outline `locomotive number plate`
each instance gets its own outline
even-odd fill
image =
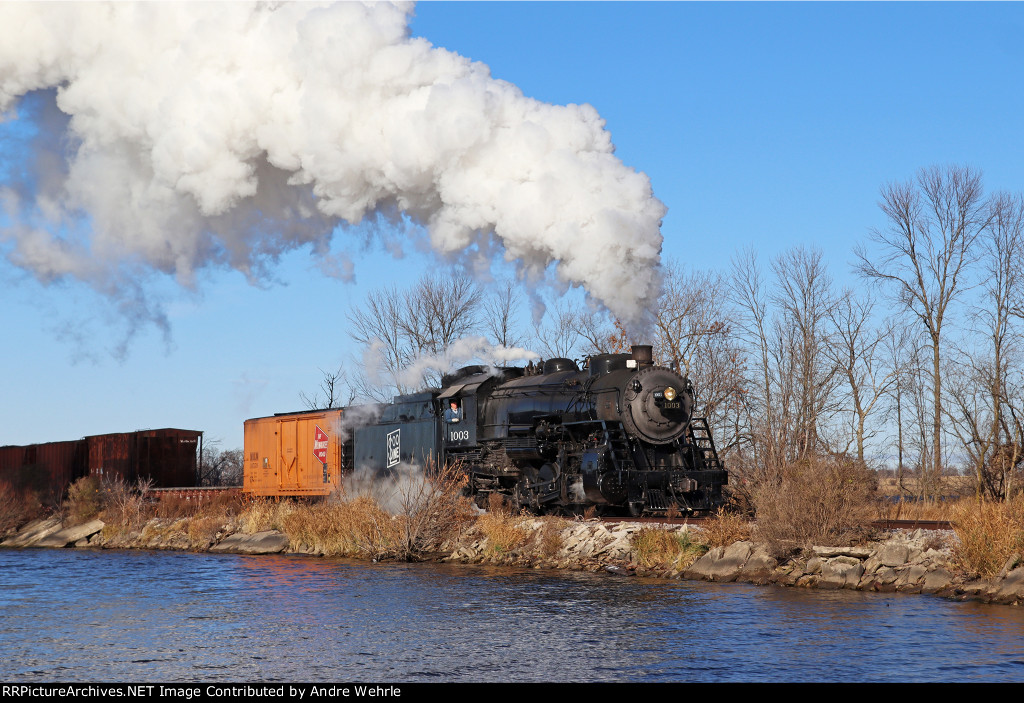
[[[682,406],[680,402],[665,402],[662,407],[669,409],[678,409]]]

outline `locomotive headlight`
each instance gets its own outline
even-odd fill
[[[676,390],[671,387],[667,387],[664,391],[664,397],[667,401],[671,402],[675,400],[677,396]]]

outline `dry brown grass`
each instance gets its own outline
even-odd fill
[[[206,549],[213,543],[217,533],[224,528],[226,520],[225,515],[208,515],[206,516],[194,516],[188,520],[187,533],[191,549]]]
[[[780,468],[776,474],[755,488],[753,497],[757,520],[756,534],[774,547],[807,547],[813,545],[831,546],[848,543],[864,525],[874,519],[877,509],[875,475],[864,466],[845,458],[829,456],[813,456],[799,462]]]
[[[283,529],[295,546],[300,545],[326,555],[380,558],[397,556],[402,542],[401,526],[396,518],[382,509],[376,501],[368,496],[360,496],[344,502],[310,504],[297,506],[283,518]]]
[[[161,496],[152,513],[157,517],[170,519],[204,514],[229,515],[239,515],[250,502],[237,490],[211,492],[210,496],[202,495],[198,498],[189,499],[180,495]]]
[[[290,501],[280,501],[264,498],[250,498],[243,506],[237,520],[242,532],[246,534],[252,534],[268,530],[282,530],[286,517],[297,507]]]
[[[984,577],[996,576],[1009,559],[1016,554],[1019,561],[1024,549],[1024,496],[1018,496],[1007,502],[993,502],[982,500],[961,500],[954,506],[952,518],[959,543],[954,549],[954,557],[961,568],[969,574]]]
[[[523,518],[515,516],[493,512],[489,512],[477,518],[476,525],[487,539],[489,550],[496,554],[507,554],[524,545],[530,537],[529,533],[520,526]]]
[[[683,569],[689,566],[707,551],[707,547],[692,541],[689,531],[678,531],[655,528],[641,528],[631,539],[635,562],[643,568]]]
[[[920,480],[914,476],[908,475],[901,478],[891,477],[884,477],[879,480],[879,492],[884,495],[893,496],[899,495],[915,497],[924,495],[926,492]],[[943,495],[965,495],[974,493],[972,483],[973,477],[957,475],[949,475],[938,478],[936,489]]]
[[[498,515],[509,516],[514,512],[512,507],[503,495],[499,493],[492,493],[488,495],[486,511],[489,513]]]
[[[140,539],[145,543],[151,544],[161,542],[168,541],[187,536],[188,532],[189,522],[187,519],[159,519],[150,521],[142,528]]]
[[[245,496],[239,491],[234,489],[215,493],[212,497],[202,500],[200,503],[204,512],[231,515],[238,515],[244,508],[247,502]]]
[[[539,531],[538,540],[538,549],[542,557],[549,559],[555,558],[564,546],[563,532],[570,523],[566,520],[555,517],[543,518],[543,525]]]
[[[449,544],[473,518],[469,500],[460,493],[466,479],[458,467],[436,468],[429,466],[422,470],[413,467],[389,477],[362,477],[359,488],[324,503],[296,506],[282,521],[282,527],[293,543],[324,554],[409,560],[418,559]]]
[[[896,502],[885,500],[879,503],[878,513],[879,519],[906,520],[952,520],[958,504],[966,499],[952,500],[938,500],[932,499],[916,500],[910,499]]]
[[[155,507],[153,516],[164,519],[174,519],[184,517],[189,517],[198,513],[201,507],[196,501],[190,501],[183,497],[178,495],[173,495],[165,497],[161,497]]]
[[[751,537],[751,523],[747,516],[726,511],[724,508],[720,508],[712,517],[701,524],[703,532],[702,541],[711,547],[727,546],[739,541],[748,541]]]

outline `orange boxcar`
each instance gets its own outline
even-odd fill
[[[244,424],[244,493],[256,496],[273,496],[296,495],[325,496],[336,490],[340,484],[345,448],[342,438],[342,409],[330,409],[277,415],[247,420]]]

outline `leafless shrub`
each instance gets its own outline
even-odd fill
[[[456,466],[418,468],[406,466],[394,475],[377,477],[367,472],[347,483],[346,492],[322,503],[294,507],[281,522],[282,530],[296,543],[325,554],[413,560],[438,549],[456,536],[473,519],[470,503],[462,494],[466,475]]]
[[[103,507],[102,485],[100,479],[94,476],[85,476],[72,483],[68,490],[67,498],[64,505],[67,517],[71,524],[80,524],[98,517]]]
[[[422,480],[404,482],[399,489],[400,523],[403,538],[399,557],[406,559],[411,559],[426,552],[434,551],[453,538],[474,518],[469,499],[462,494],[468,478],[460,465],[446,465],[436,468],[430,463],[422,471]]]
[[[8,482],[0,479],[0,538],[24,525],[42,513],[42,507],[38,498],[33,491],[26,489],[18,489]]]
[[[564,546],[563,531],[568,524],[565,520],[558,518],[549,518],[544,520],[543,526],[539,532],[538,548],[542,556],[546,558],[555,558]]]
[[[770,544],[802,546],[843,544],[849,541],[863,525],[874,517],[876,481],[874,475],[862,464],[844,457],[810,455],[801,460],[782,467],[774,480],[770,480],[757,487],[754,493],[758,535]]]
[[[151,479],[139,479],[134,487],[119,479],[105,480],[101,483],[101,495],[102,509],[99,516],[105,523],[129,530],[141,525],[147,517],[146,495],[149,491],[153,483]]]
[[[524,513],[517,519],[510,520],[513,525],[519,525],[525,529],[528,535],[528,541],[518,550],[523,554],[527,561],[544,560],[551,560],[557,557],[565,545],[564,531],[573,524],[565,518],[556,516],[529,517]],[[528,524],[522,524],[528,519]]]

